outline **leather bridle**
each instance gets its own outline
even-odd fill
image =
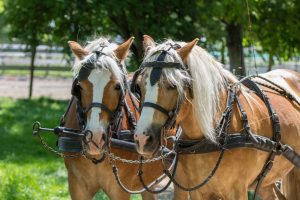
[[[98,145],[92,140],[93,134],[90,130],[86,130],[87,120],[87,115],[89,111],[93,108],[99,108],[104,111],[109,115],[111,122],[107,128],[106,133],[103,133],[103,137],[105,142],[103,148],[107,148],[109,145],[109,140],[112,132],[118,132],[121,128],[122,122],[122,107],[125,102],[125,92],[128,86],[126,80],[125,73],[122,66],[120,62],[113,58],[117,63],[120,68],[124,73],[123,78],[124,88],[119,89],[121,92],[118,105],[115,110],[111,110],[108,106],[103,103],[99,102],[93,102],[85,108],[82,106],[81,99],[80,84],[79,86],[80,81],[86,80],[90,74],[92,70],[96,68],[95,63],[100,56],[110,56],[102,52],[104,47],[100,51],[96,51],[92,53],[95,55],[91,55],[89,59],[85,62],[79,71],[73,82],[71,93],[78,99],[77,104],[77,116],[80,128],[85,136],[83,139],[83,143],[86,145],[91,142],[99,149]],[[97,160],[97,163],[104,160],[104,156],[99,160]],[[87,136],[90,136],[88,141]]]
[[[131,87],[131,91],[135,91],[136,83],[138,77],[142,72],[145,68],[153,68],[153,69],[150,75],[150,84],[153,85],[157,83],[159,81],[162,74],[162,70],[165,68],[171,68],[181,70],[185,72],[190,76],[190,75],[189,71],[185,65],[178,61],[179,62],[168,62],[164,61],[167,54],[170,54],[169,50],[172,49],[176,50],[180,48],[181,47],[177,44],[168,44],[171,46],[166,50],[159,50],[153,53],[152,56],[159,53],[159,55],[156,60],[157,61],[148,62],[146,61],[141,64],[138,70],[134,75]],[[162,128],[163,129],[169,129],[174,127],[176,123],[176,119],[179,113],[181,106],[183,103],[183,98],[179,98],[185,96],[182,94],[178,96],[178,97],[175,108],[171,110],[168,110],[161,106],[156,103],[150,102],[143,102],[140,107],[139,111],[141,112],[144,107],[149,107],[159,111],[168,117],[165,123]],[[185,83],[184,88],[181,92],[184,93],[184,92],[187,87],[190,91],[190,95],[192,96],[192,84],[190,83]]]

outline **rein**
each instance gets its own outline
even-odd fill
[[[214,152],[219,151],[220,153],[219,157],[214,167],[209,175],[200,183],[195,186],[188,188],[183,186],[175,180],[175,168],[173,173],[165,169],[164,172],[175,185],[181,189],[190,192],[198,189],[205,185],[214,175],[220,165],[224,155],[225,151],[229,149],[245,147],[258,149],[263,151],[270,152],[269,156],[259,175],[257,177],[255,181],[257,183],[255,188],[254,199],[256,199],[261,184],[264,178],[272,168],[275,156],[278,155],[282,155],[300,169],[300,155],[295,152],[289,145],[281,143],[280,125],[278,116],[270,102],[268,97],[262,89],[257,85],[261,85],[277,92],[300,106],[300,102],[290,93],[283,88],[271,81],[258,75],[254,75],[243,78],[238,82],[229,86],[226,107],[221,117],[220,121],[215,130],[218,143],[213,143],[206,139],[196,140],[190,140],[176,139],[176,162],[178,162],[179,154],[197,154]],[[247,117],[247,114],[243,108],[238,96],[238,88],[242,84],[255,92],[262,100],[266,106],[268,110],[272,125],[273,135],[272,139],[252,133]],[[153,86],[160,78],[163,68],[173,68],[187,71],[190,76],[189,69],[179,63],[167,62],[164,61],[164,57],[168,52],[164,50],[153,53],[157,53],[161,52],[156,61],[142,63],[139,69],[134,75],[133,83],[131,88],[134,92],[135,82],[145,67],[153,68],[150,77],[150,82]],[[141,111],[143,107],[150,107],[166,115],[168,118],[162,129],[163,130],[174,126],[178,113],[183,102],[178,100],[176,108],[173,110],[167,110],[158,104],[150,102],[145,102],[141,105],[140,110]],[[233,106],[236,103],[241,115],[242,124],[244,128],[242,133],[229,133],[228,131],[232,116]],[[157,193],[162,192],[164,188],[156,192],[145,187],[140,170],[138,174],[141,182],[148,192]],[[254,78],[258,78],[267,82],[267,84],[251,80]],[[192,87],[191,85],[187,88],[192,91]],[[141,165],[139,169],[143,169]]]

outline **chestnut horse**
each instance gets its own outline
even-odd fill
[[[149,65],[140,71],[141,77],[138,83],[141,91],[141,103],[146,102],[142,108],[140,119],[137,125],[136,133],[134,137],[138,147],[138,152],[145,157],[152,157],[156,153],[160,143],[162,128],[170,122],[170,118],[166,113],[170,111],[176,111],[176,121],[171,121],[181,126],[183,131],[183,139],[198,140],[205,138],[213,144],[217,143],[216,127],[226,106],[228,86],[239,82],[235,76],[223,68],[221,64],[196,44],[198,39],[189,43],[175,42],[169,40],[157,46],[151,37],[144,36],[145,57],[142,65]],[[255,186],[256,178],[260,173],[270,153],[253,148],[237,148],[226,150],[218,169],[210,181],[200,189],[190,192],[191,199],[231,199],[246,200],[248,188]],[[273,90],[263,87],[279,117],[281,132],[281,143],[290,145],[296,152],[300,152],[300,110],[299,105]],[[209,153],[184,155],[179,156],[179,162],[183,170],[177,171],[175,178],[177,182],[186,187],[191,188],[206,179],[215,166],[220,154],[218,151]],[[238,98],[247,115],[252,132],[272,139],[272,122],[265,104],[258,95],[240,84],[236,86]],[[300,74],[289,70],[275,70],[262,76],[278,84],[295,97],[297,102],[300,102]],[[276,180],[286,175],[295,166],[282,155],[277,155],[274,160],[273,167],[262,183],[261,188],[270,188]],[[244,129],[237,103],[233,105],[232,118],[229,125],[229,133],[240,133]],[[168,66],[164,68],[151,66],[155,61],[157,65],[164,63]],[[259,80],[264,84],[270,84],[263,80]]]
[[[117,107],[123,91],[125,100],[132,111],[136,119],[140,116],[135,109],[132,101],[124,87],[124,79],[126,76],[126,70],[124,65],[124,61],[128,54],[133,38],[118,46],[116,44],[110,43],[104,38],[100,38],[90,43],[87,47],[83,48],[76,42],[70,40],[69,45],[73,53],[77,59],[73,68],[75,75],[79,79],[81,106],[87,108],[90,103],[103,103],[109,109],[114,111]],[[69,189],[72,199],[84,200],[85,199],[92,199],[99,189],[103,189],[110,199],[129,199],[130,195],[119,187],[112,170],[109,159],[105,159],[103,162],[96,164],[82,156],[75,158],[65,158],[65,165],[68,171],[68,177]],[[92,132],[94,142],[87,145],[88,156],[98,158],[100,153],[99,148],[102,144],[102,134],[107,134],[106,130],[111,121],[111,116],[109,116],[107,111],[98,107],[92,107],[86,114],[86,129]],[[117,161],[120,178],[129,189],[134,190],[139,190],[143,189],[136,174],[139,165],[131,165]],[[156,177],[162,174],[162,169],[159,162],[154,162],[145,165],[145,169],[151,173],[145,172],[144,177],[147,183],[154,181]],[[73,102],[65,119],[65,126],[71,128],[80,129],[76,116],[76,101]],[[129,152],[116,148],[112,148],[112,153],[123,158],[134,160],[138,160],[138,154]],[[93,67],[88,73],[83,75],[79,74],[80,70],[85,67],[91,67],[84,64],[94,55],[98,54],[96,60],[92,63]],[[130,129],[127,115],[122,119],[122,125],[124,129]],[[142,193],[143,199],[156,199],[155,195],[146,192]],[[135,103],[138,103],[135,98]]]

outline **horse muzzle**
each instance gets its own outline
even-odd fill
[[[90,154],[91,155],[97,155],[101,154],[102,149],[104,148],[107,141],[106,133],[94,132],[90,130],[86,130],[84,131],[83,132],[84,135],[83,140],[83,145],[86,153]]]
[[[158,135],[151,131],[151,132],[144,133],[146,132],[140,133],[135,133],[134,138],[137,148],[138,153],[143,156],[148,157],[152,157],[156,153],[159,148],[160,144],[159,137]]]

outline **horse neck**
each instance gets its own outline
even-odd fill
[[[192,106],[191,100],[185,100],[182,107],[178,117],[178,121],[182,129],[183,133],[183,138],[190,139],[200,139],[204,138],[204,135],[199,125],[198,120],[194,111],[193,104]],[[227,92],[225,89],[220,93],[220,112],[217,113],[214,117],[214,124],[217,124],[220,117],[222,113],[221,113],[225,108],[226,106]]]

